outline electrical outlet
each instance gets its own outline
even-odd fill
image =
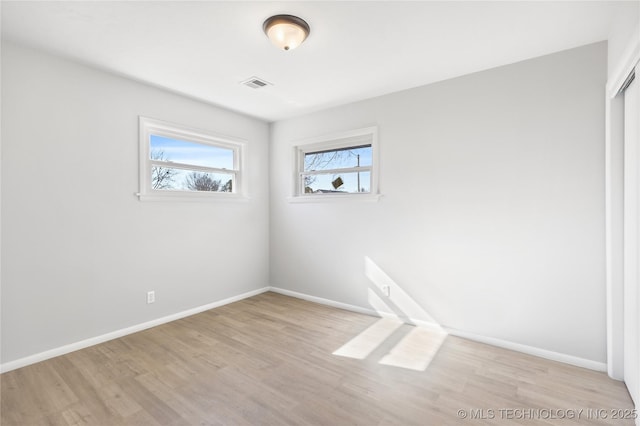
[[[382,291],[385,296],[390,297],[390,287],[389,285],[385,285],[383,286],[382,287]]]
[[[148,291],[147,294],[147,304],[151,304],[155,302],[155,291]]]

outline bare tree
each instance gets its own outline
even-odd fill
[[[304,171],[311,171],[322,170],[328,165],[342,159],[344,156],[344,151],[338,151],[331,151],[319,153],[307,154],[304,159]],[[304,177],[304,181],[305,193],[312,193],[311,185],[317,180],[317,175],[309,175]]]
[[[152,165],[152,189],[164,189],[171,188],[177,171],[174,169],[156,165]],[[152,150],[150,157],[151,157],[151,160],[165,161],[169,161],[169,159],[162,150]]]
[[[185,184],[188,189],[196,191],[209,191],[216,192],[221,190],[221,181],[213,179],[208,173],[201,173],[195,171],[186,176],[185,180]]]
[[[357,164],[359,167],[359,155],[354,153],[352,149],[337,149],[339,150],[306,154],[304,160],[304,171],[313,171],[322,170],[326,168],[330,165],[329,169],[343,166],[347,161],[348,163],[350,157],[357,157]],[[309,175],[304,177],[304,181],[305,193],[313,193],[311,186],[317,179],[317,175]]]

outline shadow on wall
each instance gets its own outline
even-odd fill
[[[364,360],[369,359],[377,360],[379,364],[421,371],[425,371],[447,337],[446,331],[370,258],[365,256],[365,274],[369,280],[368,299],[371,306],[382,318],[332,353],[335,355]]]

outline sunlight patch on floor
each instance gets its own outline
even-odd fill
[[[368,328],[356,336],[337,350],[333,352],[333,355],[341,356],[358,359],[365,359],[377,348],[387,340],[399,327],[403,325],[403,322],[395,318],[382,318]]]
[[[396,345],[393,348],[390,352],[379,361],[380,364],[410,369],[420,371],[426,370],[430,363],[437,353],[447,336],[447,333],[434,328],[418,327],[413,327],[411,331]]]

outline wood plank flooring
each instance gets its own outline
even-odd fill
[[[449,336],[431,345],[428,351],[419,354],[430,333],[407,325],[380,324],[379,319],[270,293],[266,293],[229,305],[0,375],[1,387],[0,423],[4,426],[59,425],[369,425],[600,424],[633,425],[633,420],[613,418],[620,414],[632,417],[633,406],[624,385],[600,373]],[[413,335],[418,335],[418,345],[410,343]],[[423,363],[415,359],[425,355]]]

